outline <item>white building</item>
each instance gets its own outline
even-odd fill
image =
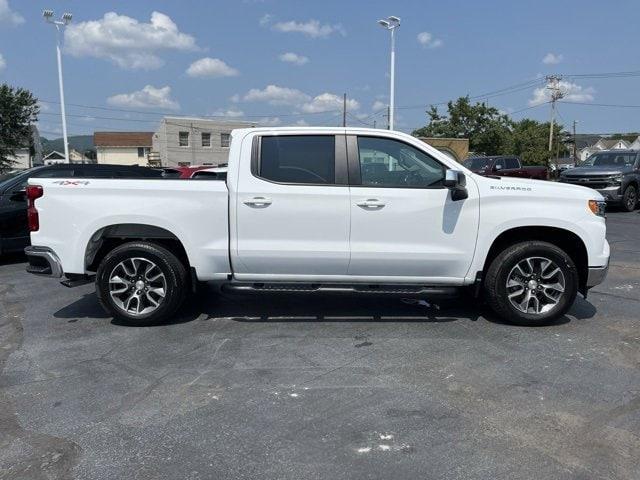
[[[42,146],[38,130],[36,126],[32,124],[29,137],[24,139],[23,144],[20,148],[15,149],[15,156],[11,159],[13,162],[10,168],[20,170],[25,169],[42,164]]]
[[[102,164],[135,165],[147,166],[149,162],[149,155],[152,145],[153,132],[94,132],[94,144],[96,149],[97,159],[97,163]]]
[[[595,144],[586,147],[580,150],[579,155],[581,161],[583,161],[590,157],[594,153],[599,151],[608,150],[617,150],[628,149],[633,148],[630,143],[624,140],[620,139],[616,139],[600,138]],[[636,139],[633,144],[640,141]]]
[[[229,150],[230,134],[232,129],[254,127],[257,123],[238,121],[225,121],[221,120],[189,117],[165,117],[153,137],[152,159],[163,166],[216,165],[227,163]]]

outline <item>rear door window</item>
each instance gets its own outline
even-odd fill
[[[295,136],[265,136],[261,138],[259,164],[257,173],[259,177],[275,182],[299,184],[335,184],[335,137],[331,135],[297,135]]]

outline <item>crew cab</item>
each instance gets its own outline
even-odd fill
[[[226,178],[199,181],[174,179],[90,180],[30,179],[28,191],[32,246],[26,250],[31,273],[60,278],[67,287],[95,280],[98,299],[111,315],[131,324],[145,325],[173,316],[197,282],[212,282],[225,291],[310,293],[325,292],[412,297],[453,296],[466,289],[476,296],[482,295],[501,317],[516,324],[546,323],[566,313],[578,295],[601,282],[607,273],[609,256],[602,195],[590,188],[514,178],[492,178],[476,175],[432,147],[411,136],[399,132],[368,129],[306,127],[241,129],[233,130]]]
[[[471,157],[464,161],[464,165],[471,171],[480,175],[487,175],[513,177],[528,178],[543,180],[548,180],[548,169],[544,166],[523,166],[521,161],[518,157],[512,156],[490,156],[488,157]]]
[[[633,150],[609,150],[599,152],[592,155],[575,168],[561,173],[560,182],[583,186],[595,189],[602,195],[608,203],[617,204],[627,211],[632,211],[638,206],[638,197],[640,190],[640,152]]]

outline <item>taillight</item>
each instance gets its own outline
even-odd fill
[[[43,190],[42,186],[38,185],[28,185],[26,188],[26,194],[28,203],[27,212],[29,231],[31,232],[35,232],[39,230],[39,219],[38,212],[35,206],[35,200],[43,196]]]

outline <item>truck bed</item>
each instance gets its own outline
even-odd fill
[[[87,249],[92,242],[111,225],[152,225],[163,229],[180,240],[201,280],[213,280],[226,277],[229,270],[228,194],[226,182],[214,180],[197,181],[173,179],[41,179],[29,179],[29,185],[42,185],[44,195],[35,201],[41,223],[38,231],[31,234],[32,245],[52,248],[58,255],[65,273],[85,274]]]

